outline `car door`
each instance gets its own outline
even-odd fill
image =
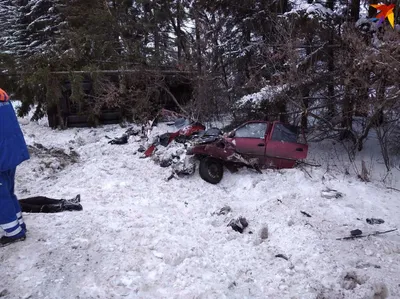
[[[297,128],[293,126],[286,124],[278,122],[274,122],[272,129],[268,137],[266,149],[266,162],[269,166],[279,168],[292,168],[297,160],[304,159],[307,157],[308,149],[308,144],[303,144],[298,142],[298,135]]]
[[[259,166],[264,164],[266,144],[266,134],[268,126],[268,122],[249,122],[244,124],[235,130],[231,142],[236,146],[236,151],[240,153],[248,159],[256,159]]]

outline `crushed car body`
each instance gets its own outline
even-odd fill
[[[153,154],[156,149],[158,145],[167,146],[174,140],[182,142],[186,141],[189,138],[205,130],[206,128],[204,125],[198,122],[192,121],[185,117],[177,113],[164,109],[163,108],[159,114],[158,120],[162,119],[172,121],[168,124],[180,129],[178,131],[165,133],[157,137],[144,153],[144,157],[149,157]]]
[[[194,174],[198,160],[199,162],[199,173],[202,179],[213,184],[218,184],[222,179],[225,168],[234,173],[239,167],[248,167],[262,174],[261,169],[270,168],[280,169],[287,168],[292,168],[307,158],[308,146],[303,132],[301,133],[298,127],[277,121],[249,121],[244,123],[228,133],[224,134],[221,129],[213,127],[208,129],[203,125],[175,112],[163,109],[149,126],[148,133],[144,134],[145,128],[141,128],[142,135],[141,140],[146,136],[147,144],[142,146],[137,150],[143,153],[142,158],[150,157],[162,167],[171,167],[173,173],[169,178],[176,176]],[[151,130],[157,122],[167,124],[167,132],[153,136],[153,140],[148,143]],[[120,142],[121,137],[109,142],[115,144],[125,144],[129,135],[138,135],[140,130],[127,130],[125,141]]]
[[[197,158],[200,162],[199,172],[201,177],[206,181],[213,184],[217,184],[221,181],[223,174],[223,167],[225,166],[230,170],[235,170],[235,167],[239,167],[244,166],[252,168],[260,172],[262,168],[274,168],[278,169],[287,168],[293,168],[299,160],[307,158],[308,146],[305,142],[300,141],[299,129],[294,126],[276,121],[272,122],[264,121],[249,121],[223,136],[210,136],[202,137],[187,150],[187,155],[191,155]]]

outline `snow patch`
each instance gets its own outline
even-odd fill
[[[268,85],[264,87],[259,91],[259,92],[247,95],[241,98],[237,103],[238,107],[242,107],[247,104],[251,104],[254,108],[259,108],[261,104],[265,101],[273,101],[274,97],[281,92],[286,88],[286,85],[278,85],[276,86]]]

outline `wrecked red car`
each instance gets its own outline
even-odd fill
[[[192,155],[200,160],[199,175],[206,181],[213,184],[219,183],[223,176],[223,167],[226,166],[229,170],[234,171],[237,167],[244,166],[252,168],[260,172],[262,168],[274,168],[278,169],[287,168],[293,168],[298,160],[306,159],[308,151],[308,146],[305,142],[301,142],[301,138],[298,128],[294,126],[276,121],[275,122],[261,121],[248,121],[224,136],[217,136],[200,139],[199,142],[188,149],[187,154]]]
[[[171,133],[165,133],[157,137],[157,138],[147,149],[144,153],[144,157],[150,157],[155,151],[158,145],[166,146],[170,144],[174,140],[178,140],[182,141],[191,137],[205,130],[205,126],[198,122],[193,121],[189,119],[183,115],[166,109],[162,109],[158,114],[155,120],[160,121],[164,120],[169,122],[168,125],[174,125],[175,127],[180,128],[178,131]]]

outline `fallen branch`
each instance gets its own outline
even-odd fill
[[[397,227],[396,229],[394,229],[386,231],[380,232],[378,231],[370,234],[364,235],[359,235],[351,236],[342,238],[338,238],[335,240],[346,240],[360,238],[371,236],[379,235],[388,233],[392,232],[397,231]]]
[[[284,259],[288,261],[290,259],[288,257],[282,254],[279,254],[275,255],[276,258],[280,258]]]
[[[299,161],[298,160],[297,165],[304,165],[302,164],[314,167],[321,167],[321,165],[319,164],[313,164],[303,161]]]
[[[387,189],[394,190],[400,192],[400,190],[396,188],[391,187],[387,187]]]
[[[160,87],[162,89],[170,96],[173,101],[177,106],[183,113],[188,119],[189,114],[180,104],[176,98],[171,92],[169,89],[164,86],[160,84],[156,83],[156,86]]]
[[[303,167],[302,168],[301,164],[299,168],[304,172],[311,178],[312,178],[312,177],[308,171]]]
[[[313,217],[311,215],[304,211],[300,211],[302,214],[310,218],[311,217]]]
[[[315,56],[319,54],[321,51],[325,49],[325,47],[328,43],[327,42],[321,45],[321,46],[311,53],[304,58],[301,62],[296,65],[296,70],[297,68],[300,72],[304,72],[308,66],[311,60],[315,58]]]

